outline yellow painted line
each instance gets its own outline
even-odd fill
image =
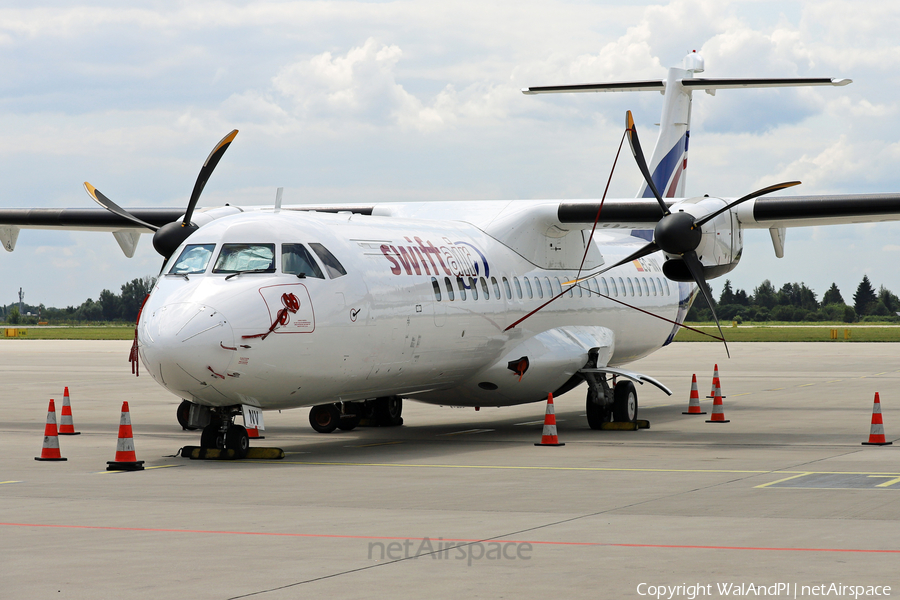
[[[813,474],[812,472],[806,472],[798,474],[792,476],[771,482],[754,487],[758,488],[764,488],[770,486],[787,481],[795,479]]]
[[[367,444],[354,446],[344,446],[347,447],[355,447],[360,448],[371,447],[391,445],[402,444],[404,441],[392,441],[386,442]]]
[[[837,379],[839,380],[832,380],[825,383],[834,383],[844,381],[841,379]]]
[[[874,487],[888,487],[900,482],[900,477],[897,477],[877,485]],[[870,478],[886,478],[884,477],[890,478],[890,476],[880,475],[869,475]]]
[[[797,387],[807,387],[812,386],[817,384],[815,383],[807,383],[809,384],[804,384],[796,386]]]
[[[883,375],[889,372],[880,372],[882,373],[877,373],[872,376],[874,376]]]
[[[178,467],[182,467],[186,465],[159,465],[157,466],[146,466],[143,470],[159,469],[163,468]],[[95,472],[92,474],[113,474],[118,473],[133,472],[131,471],[117,470],[113,471],[105,471]]]
[[[780,388],[774,388],[766,390],[762,390],[765,391],[778,391],[786,389],[782,387]]]
[[[10,480],[12,481],[0,481],[0,485],[7,484],[23,483],[22,482],[24,481],[14,481]]]
[[[455,469],[516,470],[543,471],[620,472],[669,473],[748,474],[779,474],[802,475],[816,474],[827,475],[879,475],[895,477],[900,477],[900,472],[850,472],[771,470],[686,469],[642,468],[569,467],[541,466],[487,465],[422,464],[408,463],[366,463],[344,462],[288,461],[281,460],[275,461],[255,460],[250,462],[257,464],[276,464],[326,466],[384,467]]]
[[[751,394],[750,392],[746,393],[733,394],[732,397],[736,397],[748,395],[752,395]]]
[[[490,432],[495,430],[493,429],[469,429],[471,430],[466,430],[448,433],[439,435],[443,436],[449,436],[465,434],[472,434]],[[565,420],[557,420],[557,423],[564,421]]]

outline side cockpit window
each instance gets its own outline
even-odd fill
[[[186,246],[175,262],[168,272],[168,274],[182,275],[193,274],[200,274],[205,272],[213,252],[215,248],[215,244],[192,244]]]
[[[333,279],[346,275],[347,272],[338,260],[329,250],[319,243],[309,243],[309,245],[322,262],[329,277]]]
[[[296,243],[290,244],[282,244],[282,272],[288,274],[323,279],[325,278],[320,268],[309,252],[302,244]]]
[[[213,273],[275,272],[275,244],[224,244],[213,269]]]

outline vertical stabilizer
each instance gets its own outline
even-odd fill
[[[682,82],[693,78],[694,74],[704,72],[704,60],[695,50],[683,59],[683,68],[674,67],[669,69],[665,87],[664,104],[661,117],[659,137],[648,165],[655,185],[664,198],[684,197],[690,130],[691,104],[692,100],[691,89],[686,88]],[[653,194],[646,183],[642,183],[638,197],[652,198]]]

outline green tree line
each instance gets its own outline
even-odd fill
[[[0,320],[12,325],[32,325],[42,321],[52,324],[71,324],[91,322],[119,322],[134,323],[145,297],[155,284],[156,278],[146,276],[121,285],[121,294],[116,294],[106,289],[102,290],[97,300],[89,298],[78,307],[70,306],[63,308],[46,307],[43,303],[36,306],[24,304],[21,312],[17,303],[0,306]]]
[[[883,285],[876,291],[868,277],[864,276],[850,302],[845,301],[837,285],[833,283],[819,301],[815,292],[803,283],[785,283],[779,290],[768,280],[764,281],[749,294],[744,290],[733,290],[730,280],[726,280],[718,301],[714,301],[716,313],[721,321],[817,321],[862,322],[877,321],[900,322],[900,299]],[[696,299],[687,317],[687,321],[712,321],[712,314],[703,299]]]

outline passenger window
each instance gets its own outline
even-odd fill
[[[461,277],[457,277],[457,285],[459,293],[460,299],[461,301],[465,301],[467,299],[465,283]]]
[[[538,277],[534,277],[534,281],[537,292],[538,297],[542,299],[543,297],[543,290],[540,282]]]
[[[340,277],[347,274],[345,269],[334,255],[320,243],[310,243],[309,245],[320,259],[324,265],[327,273],[333,279]]]
[[[454,293],[451,281],[448,277],[444,278],[445,287],[448,297],[448,301],[454,301]]]
[[[213,252],[215,248],[215,244],[193,244],[187,245],[168,272],[170,274],[182,275],[193,274],[200,274],[205,272]]]
[[[598,278],[592,278],[589,282],[589,287],[592,293],[599,295],[600,293],[598,282]],[[604,281],[604,288],[605,286],[605,279]],[[608,295],[608,289],[607,292]]]
[[[618,283],[617,287],[620,292],[621,296],[626,296],[627,292],[623,278],[619,277],[618,279]]]
[[[531,299],[533,298],[533,292],[531,284],[528,278],[527,277],[523,277],[523,279],[525,286],[528,298]]]
[[[490,295],[487,283],[484,277],[480,277],[480,281],[483,294],[483,298],[488,301],[490,297]]]
[[[506,277],[502,277],[502,281],[505,289],[506,297],[508,300],[512,299],[512,293],[510,285],[508,280]]]
[[[582,287],[582,283],[580,283],[573,286],[576,292],[576,294],[578,298],[582,298],[583,296]],[[585,284],[585,288],[587,291],[588,296],[590,296],[590,292],[586,285]]]
[[[544,277],[544,281],[546,285],[548,296],[553,296],[553,288],[551,287],[551,283],[549,279],[549,277]]]
[[[616,283],[615,278],[611,277],[609,281],[612,294],[613,297],[618,297],[619,293],[619,289]],[[624,288],[623,291],[624,293]]]
[[[441,302],[441,291],[440,286],[436,278],[432,277],[431,279],[436,300],[436,301]]]
[[[519,300],[523,299],[523,294],[521,285],[517,277],[513,277],[513,281],[516,291],[516,295]]]
[[[630,296],[635,296],[635,293],[632,281],[633,280],[629,277],[626,279],[629,293]]]
[[[664,278],[663,282],[665,286],[666,295],[671,295],[670,289],[669,287],[668,280]]]
[[[275,271],[275,244],[224,244],[213,269],[213,273],[265,272],[270,273]]]
[[[649,296],[650,294],[647,281],[646,278],[641,277],[641,283],[643,290],[645,296]]]
[[[307,277],[325,279],[324,275],[318,265],[303,245],[298,243],[291,244],[282,244],[282,272],[286,274],[297,275],[303,274]]]
[[[478,301],[478,291],[477,284],[476,280],[469,276],[468,281],[468,286],[470,290],[473,300]]]
[[[652,276],[649,280],[649,284],[652,295],[655,296],[657,295],[657,292],[655,284],[653,279]]]

